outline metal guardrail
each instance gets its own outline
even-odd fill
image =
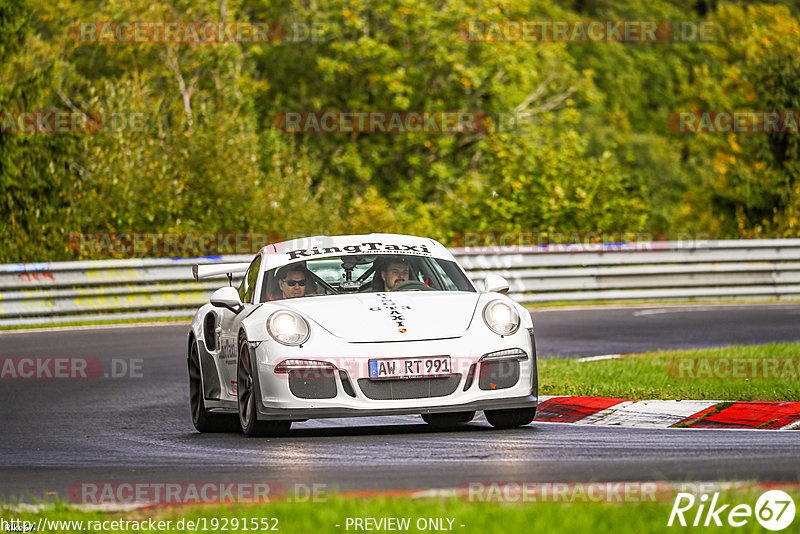
[[[0,265],[0,326],[28,324],[48,324],[64,322],[141,319],[165,317],[190,317],[195,309],[207,301],[212,291],[226,283],[225,279],[193,282],[191,266],[195,264],[248,261],[253,257],[236,255],[185,259],[143,259]]]
[[[523,302],[576,302],[592,300],[751,299],[800,299],[800,239],[742,240],[633,243],[614,245],[560,245],[544,247],[522,247],[509,251],[499,247],[467,251],[456,249],[460,262],[475,281],[491,272],[509,279],[512,296]]]
[[[476,247],[451,250],[478,286],[488,273],[500,274],[509,280],[512,296],[522,302],[574,302],[604,300],[800,299],[800,239],[749,240],[557,245],[510,247]],[[233,255],[190,259],[143,259],[0,265],[0,325],[45,324],[91,320],[118,320],[166,317],[190,317],[195,309],[205,303],[213,290],[225,284],[224,280],[192,281],[191,268],[192,264],[249,261],[253,256]]]

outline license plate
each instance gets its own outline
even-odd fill
[[[369,360],[370,379],[406,379],[419,378],[442,377],[451,375],[450,356],[436,356],[434,357],[404,358]]]

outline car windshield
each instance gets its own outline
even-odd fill
[[[389,291],[457,291],[476,292],[475,288],[454,262],[430,257],[396,254],[346,255],[306,260],[267,271],[262,286],[262,301],[277,300],[294,297]]]

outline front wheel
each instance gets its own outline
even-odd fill
[[[237,369],[237,394],[239,421],[243,432],[247,437],[264,436],[279,436],[285,434],[290,429],[291,421],[258,421],[257,416],[256,393],[254,377],[254,368],[246,339],[242,335],[239,346]]]
[[[521,408],[517,409],[493,410],[487,410],[484,412],[487,420],[492,426],[498,429],[509,429],[530,424],[534,419],[536,412],[536,408]]]
[[[452,427],[469,422],[474,418],[476,412],[472,411],[470,412],[438,413],[422,414],[422,419],[428,424],[433,427],[442,428]]]

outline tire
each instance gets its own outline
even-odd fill
[[[190,409],[194,427],[201,433],[235,432],[239,430],[236,418],[230,415],[212,414],[206,410],[204,399],[202,380],[197,341],[193,340],[189,349],[188,362]]]
[[[257,416],[256,391],[252,360],[245,336],[240,336],[237,366],[237,393],[239,420],[242,432],[249,437],[274,437],[286,434],[290,428],[292,421],[258,421]]]
[[[422,414],[422,419],[429,425],[433,427],[442,428],[454,427],[471,421],[474,417],[476,413],[474,410],[470,412],[436,413]]]
[[[530,424],[534,419],[536,412],[536,408],[522,408],[518,409],[494,410],[487,410],[484,412],[487,420],[494,428],[501,429],[509,429]]]

